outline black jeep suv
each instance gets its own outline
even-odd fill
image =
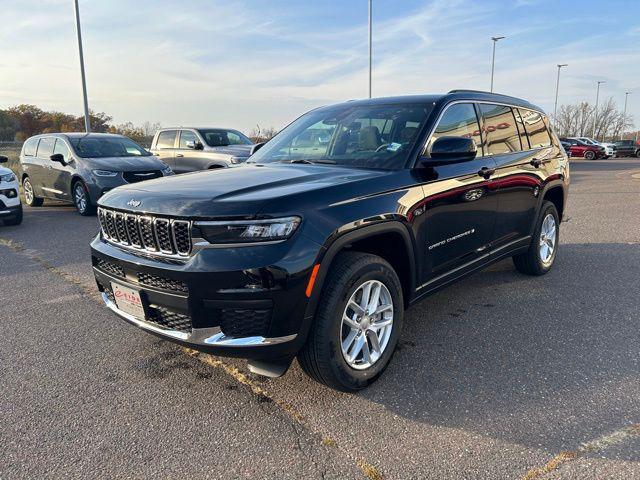
[[[352,392],[373,382],[387,366],[401,334],[404,309],[437,289],[505,257],[512,257],[518,271],[539,276],[549,271],[557,254],[559,230],[570,180],[567,158],[541,109],[525,101],[497,94],[457,90],[447,94],[361,100],[315,109],[294,121],[237,168],[183,175],[115,188],[100,199],[98,214],[102,230],[92,243],[92,260],[98,287],[107,306],[125,320],[160,337],[209,353],[248,358],[251,371],[272,376],[284,374],[295,355],[309,376],[334,388]]]

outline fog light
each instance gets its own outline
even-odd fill
[[[0,193],[8,198],[16,198],[18,194],[17,195],[17,190],[13,189],[7,189],[5,190],[0,190]]]

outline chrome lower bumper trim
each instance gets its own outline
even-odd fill
[[[106,293],[101,293],[102,298],[106,306],[116,314],[130,323],[142,329],[195,345],[206,346],[235,347],[257,347],[278,344],[288,342],[294,340],[297,336],[297,334],[279,337],[264,337],[260,336],[244,337],[231,337],[227,336],[221,331],[220,327],[216,327],[197,329],[192,329],[191,333],[161,328],[149,322],[137,318],[117,308],[116,304],[110,300]]]

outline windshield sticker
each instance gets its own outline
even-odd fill
[[[390,143],[387,147],[386,149],[389,151],[393,151],[394,152],[399,150],[400,149],[402,145],[399,143]]]

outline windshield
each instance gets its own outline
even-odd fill
[[[126,157],[137,156],[147,156],[152,155],[142,147],[129,138],[117,136],[109,137],[98,137],[86,136],[84,137],[70,137],[69,140],[77,154],[81,157],[86,158]]]
[[[235,130],[213,129],[200,129],[199,132],[209,147],[216,147],[234,145],[252,145],[252,141],[240,132]]]
[[[392,169],[403,168],[420,131],[432,109],[432,105],[416,104],[398,104],[382,105],[378,104],[352,105],[348,104],[314,110],[296,120],[272,139],[250,158],[250,163],[268,163],[272,162],[293,163],[314,163],[371,168]]]

